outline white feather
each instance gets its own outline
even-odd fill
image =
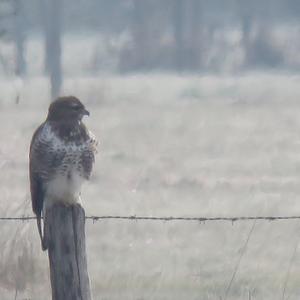
[[[58,136],[54,132],[49,124],[46,124],[41,132],[40,139],[41,143],[51,143],[54,152],[65,151],[66,155],[61,164],[67,167],[65,168],[58,169],[57,176],[47,183],[44,207],[48,207],[57,202],[62,202],[71,205],[80,202],[80,195],[81,187],[85,179],[80,173],[80,168],[77,163],[79,160],[82,153],[85,149],[92,149],[95,151],[97,143],[95,138],[90,131],[89,134],[89,140],[81,145],[77,145],[72,142],[67,143]]]

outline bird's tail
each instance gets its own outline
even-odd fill
[[[44,237],[42,233],[41,217],[42,216],[37,216],[37,224],[39,235],[40,235],[41,243],[42,250],[44,251],[48,249],[47,244]]]

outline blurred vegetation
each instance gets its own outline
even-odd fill
[[[5,35],[15,37],[17,48],[22,51],[23,44],[26,37],[41,31],[45,34],[45,19],[54,20],[53,24],[61,24],[61,34],[75,34],[87,32],[106,37],[101,41],[114,56],[117,52],[118,62],[117,71],[125,72],[132,71],[146,71],[157,70],[198,72],[217,71],[237,71],[261,68],[299,69],[300,59],[291,57],[298,46],[300,5],[298,0],[268,0],[262,1],[230,0],[226,1],[220,0],[205,1],[201,0],[168,0],[164,1],[154,0],[110,0],[87,0],[83,1],[57,0],[54,15],[49,8],[45,9],[50,0],[1,0],[0,5],[0,39]],[[16,72],[22,75],[26,69],[23,57],[19,52],[16,59]],[[279,30],[288,27],[287,31],[295,31],[288,41],[278,34]],[[100,60],[105,58],[96,56],[94,69],[101,68]],[[22,26],[22,32],[18,30],[11,30],[10,27],[17,29]],[[46,56],[46,71],[48,60]],[[60,30],[57,25],[56,31]],[[22,18],[18,17],[21,13]]]

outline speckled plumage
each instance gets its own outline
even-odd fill
[[[70,204],[80,201],[80,192],[83,181],[88,180],[91,174],[97,143],[94,136],[89,132],[81,121],[83,114],[88,114],[81,103],[74,97],[65,97],[60,101],[66,101],[65,107],[57,100],[62,110],[66,110],[65,113],[58,110],[62,116],[58,118],[54,117],[50,105],[48,116],[45,122],[40,125],[34,134],[31,142],[30,151],[30,175],[32,206],[34,212],[40,221],[43,209],[53,203],[58,201]],[[82,109],[85,113],[80,114],[78,108],[78,116],[72,115],[68,112],[74,109],[72,105],[74,101],[82,105]],[[41,233],[40,224],[38,223],[40,235]]]

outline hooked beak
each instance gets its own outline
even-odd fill
[[[88,112],[86,109],[83,109],[83,110],[82,114],[85,115],[90,116],[89,110]]]

